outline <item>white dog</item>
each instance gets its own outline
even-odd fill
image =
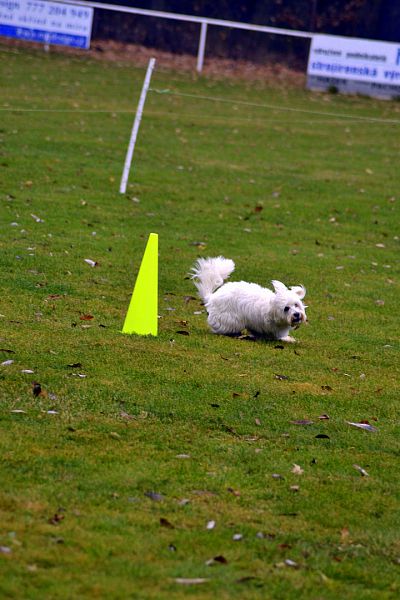
[[[245,329],[252,334],[286,342],[295,342],[294,338],[289,335],[290,330],[296,328],[303,322],[307,321],[305,310],[307,308],[302,302],[306,292],[304,286],[293,286],[289,289],[282,282],[275,280],[271,281],[276,293],[255,283],[239,282],[224,282],[234,270],[235,266],[233,261],[220,256],[215,258],[201,258],[197,260],[191,271],[191,276],[208,313],[208,324],[214,333],[226,335],[238,335]]]

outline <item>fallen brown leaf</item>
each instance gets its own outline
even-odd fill
[[[274,374],[275,379],[280,380],[289,380],[289,377],[285,375],[279,374]]]
[[[342,543],[346,541],[349,537],[349,529],[345,527],[341,530],[340,534],[340,538]]]
[[[245,392],[240,392],[242,393],[237,392],[233,392],[232,395],[233,398],[238,398],[240,397],[245,398],[249,398],[249,394]]]
[[[169,529],[173,529],[175,528],[173,524],[167,519],[163,517],[161,517],[160,520],[160,524],[161,526]]]
[[[135,418],[133,415],[131,415],[123,410],[122,409],[119,415],[122,419],[127,419],[125,420],[130,421]]]
[[[43,396],[41,397],[45,397],[47,396],[47,392],[45,392],[42,388],[40,383],[36,382],[32,382],[32,392],[34,396],[34,397]]]
[[[292,545],[287,543],[282,543],[278,545],[278,548],[281,550],[291,549],[292,547]]]
[[[258,579],[260,579],[255,576],[244,576],[240,578],[234,581],[238,584],[246,583],[252,581],[258,581]]]
[[[229,563],[228,562],[226,558],[222,555],[218,555],[206,561],[205,564],[208,566],[212,566],[216,564],[221,564],[225,565]]]
[[[50,518],[48,522],[53,525],[57,525],[63,521],[65,517],[64,515],[59,513],[55,513],[53,517]]]

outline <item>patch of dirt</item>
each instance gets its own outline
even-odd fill
[[[133,44],[127,44],[110,40],[92,40],[90,50],[78,50],[61,46],[51,47],[50,51],[70,55],[80,55],[85,54],[94,59],[134,64],[139,67],[146,67],[151,56],[157,59],[157,68],[192,73],[194,77],[198,77],[196,69],[197,57],[189,55],[181,55]],[[283,64],[277,63],[259,64],[246,61],[206,57],[201,75],[206,77],[236,79],[261,82],[280,87],[305,87],[306,76],[304,72],[291,69]],[[41,47],[36,44],[3,38],[0,42],[4,45],[37,49]]]

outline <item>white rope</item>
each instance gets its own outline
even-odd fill
[[[149,88],[149,91],[160,94],[217,102],[228,104],[246,106],[284,112],[307,114],[311,116],[326,117],[326,121],[308,121],[311,122],[328,122],[334,119],[360,121],[372,123],[399,125],[400,119],[388,119],[377,117],[370,117],[358,115],[352,115],[344,113],[336,113],[297,108],[272,105],[241,100],[233,100],[219,97],[191,94],[164,89]],[[88,114],[133,114],[135,111],[131,109],[124,110],[116,109],[75,109],[27,108],[11,106],[9,107],[0,107],[0,112],[28,112]],[[213,115],[206,115],[210,120],[213,119]],[[170,113],[157,113],[171,116]],[[188,116],[187,114],[181,116]],[[222,116],[216,118],[223,118]]]
[[[361,120],[361,121],[391,124],[400,124],[400,119],[387,119],[376,117],[370,117],[355,115],[351,115],[343,113],[335,113],[288,107],[279,106],[252,102],[240,100],[233,100],[224,98],[178,92],[172,91],[168,89],[161,90],[153,88],[149,88],[148,90],[156,93],[204,100],[252,107],[259,108],[264,108],[269,110],[273,110],[300,113],[328,117],[333,117],[343,119]]]

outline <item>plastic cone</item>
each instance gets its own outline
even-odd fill
[[[158,234],[150,233],[149,237],[136,281],[122,331],[121,333],[157,336],[158,330]]]

